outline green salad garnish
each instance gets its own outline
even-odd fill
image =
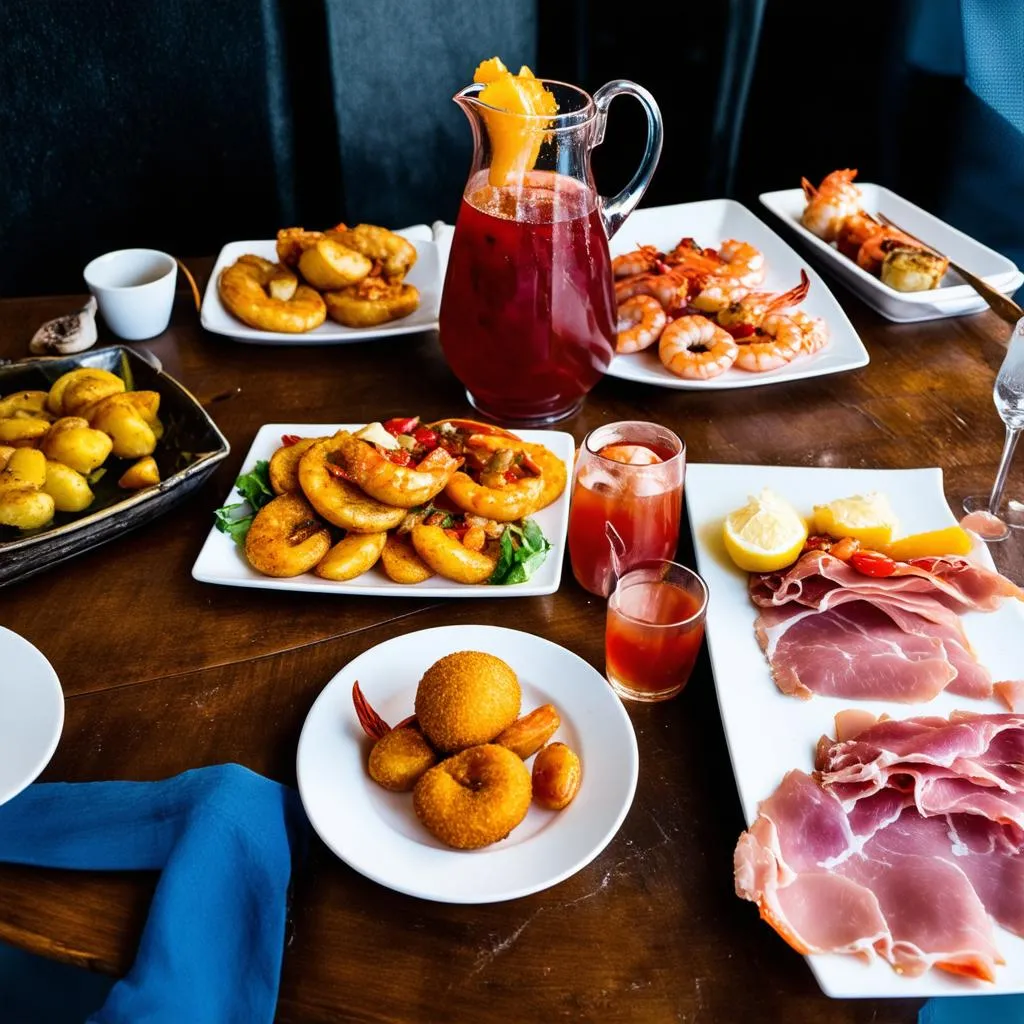
[[[275,496],[269,481],[269,461],[260,460],[251,472],[240,474],[234,485],[245,501],[226,505],[214,511],[216,529],[229,535],[238,545],[242,544],[257,511],[270,501]]]
[[[523,583],[543,564],[552,545],[545,537],[541,529],[533,520],[523,519],[521,527],[510,523],[500,537],[500,556],[494,572],[488,580],[490,584],[504,585]]]

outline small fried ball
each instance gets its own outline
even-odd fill
[[[406,792],[412,790],[419,778],[437,762],[437,755],[418,730],[406,727],[392,729],[375,742],[369,757],[368,768],[370,777],[382,787],[395,792]]]

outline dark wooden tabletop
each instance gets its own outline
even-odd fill
[[[203,400],[232,445],[232,453],[205,486],[176,510],[111,543],[0,591],[0,622],[33,642],[53,664],[66,694],[65,732],[43,780],[159,779],[196,766],[233,761],[294,785],[296,743],[306,714],[321,689],[346,662],[380,642],[410,631],[450,623],[506,624],[548,637],[603,671],[603,603],[578,588],[566,564],[559,592],[548,597],[493,600],[436,600],[323,596],[203,585],[191,579],[191,567],[258,428],[265,422],[357,422],[419,412],[426,420],[470,411],[432,333],[340,347],[254,347],[202,332],[188,292],[180,291],[169,331],[135,347],[155,353],[168,371]],[[652,706],[628,704],[640,748],[640,779],[634,803],[619,833],[592,863],[564,882],[532,896],[492,905],[450,905],[421,901],[383,888],[345,866],[316,839],[297,879],[279,1003],[280,1021],[577,1020],[865,1024],[914,1021],[920,1001],[831,1001],[821,993],[807,965],[733,892],[732,851],[743,824],[705,656],[686,690],[675,700]],[[835,284],[835,290],[870,352],[870,364],[859,371],[743,391],[682,392],[604,379],[565,427],[579,440],[599,423],[636,418],[661,421],[685,438],[690,461],[809,466],[942,467],[950,506],[990,486],[1004,437],[991,392],[1011,327],[990,313],[909,325],[888,323]],[[130,967],[155,881],[150,874],[67,873],[0,866],[0,941],[116,975]],[[76,308],[74,299],[56,297],[0,301],[0,357],[21,358],[41,321]],[[1024,583],[1024,539],[1016,535],[992,550],[1002,571]],[[1011,474],[1010,490],[1024,491],[1024,464]],[[685,528],[680,557],[693,563]],[[190,261],[202,279],[210,261]]]

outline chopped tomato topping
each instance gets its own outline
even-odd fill
[[[384,429],[393,436],[397,436],[403,434],[413,434],[420,422],[420,416],[412,416],[414,417],[397,418],[393,418],[386,421],[383,424]]]
[[[447,467],[452,460],[452,456],[442,447],[437,447],[424,457],[415,467],[419,470],[430,471],[436,469],[442,469]]]
[[[413,462],[412,454],[408,450],[401,448],[391,450],[380,448],[378,450],[391,462],[400,466],[410,466]]]
[[[431,451],[439,446],[439,437],[437,432],[427,427],[417,427],[411,435],[418,446],[422,446],[427,451]]]
[[[859,572],[866,576],[882,578],[890,576],[895,572],[897,564],[894,560],[887,556],[878,552],[863,550],[852,553],[849,559],[849,564]]]
[[[349,482],[354,482],[352,476],[341,466],[333,462],[328,460],[325,464],[328,474],[336,478]]]
[[[300,435],[292,434],[285,434],[281,436],[281,441],[284,446],[292,446],[302,439]]]

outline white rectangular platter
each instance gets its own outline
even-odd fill
[[[760,201],[779,218],[824,260],[831,271],[866,303],[893,322],[914,322],[979,312],[988,308],[984,299],[952,271],[947,273],[937,289],[918,292],[899,292],[885,284],[803,226],[800,221],[806,202],[802,187],[760,194]],[[1024,283],[1024,276],[1011,260],[881,185],[856,182],[862,193],[864,210],[873,215],[885,214],[906,230],[1003,293],[1010,294]]]
[[[740,203],[727,199],[717,199],[635,210],[609,243],[613,258],[650,244],[663,251],[673,248],[683,237],[693,237],[700,246],[715,248],[728,238],[747,241],[763,253],[766,263],[766,278],[757,291],[784,292],[800,284],[800,270],[805,270],[811,282],[809,294],[799,308],[810,315],[824,317],[830,332],[830,344],[811,356],[800,356],[778,369],[756,374],[733,367],[707,381],[681,379],[662,366],[655,345],[639,353],[613,356],[608,376],[675,389],[700,391],[753,387],[782,383],[855,369],[868,364],[869,356],[853,326],[823,280],[787,242]]]
[[[398,584],[389,579],[380,567],[375,567],[353,580],[342,582],[325,580],[310,573],[288,578],[276,578],[263,575],[250,567],[241,548],[227,535],[212,527],[192,570],[193,578],[201,582],[234,586],[299,592],[347,595],[422,597],[519,597],[551,594],[558,590],[567,536],[570,491],[568,482],[560,497],[553,503],[532,516],[552,546],[545,561],[526,583],[505,585],[470,585],[453,582],[436,576],[417,584]],[[365,424],[331,424],[280,423],[264,425],[260,428],[242,464],[241,472],[251,472],[258,460],[267,460],[280,447],[282,435],[290,434],[305,437],[328,436],[341,429],[358,430]],[[565,462],[568,474],[573,464],[576,442],[570,433],[546,430],[520,430],[517,435],[526,441],[545,445]],[[225,505],[242,500],[233,488],[223,501]]]
[[[775,685],[754,633],[755,608],[747,593],[748,576],[731,562],[720,539],[724,517],[766,486],[792,503],[802,515],[810,515],[813,505],[874,490],[886,494],[900,520],[900,535],[948,526],[956,522],[945,500],[940,469],[880,470],[692,464],[687,467],[685,494],[698,568],[710,589],[706,633],[720,712],[745,820],[749,826],[756,818],[758,803],[771,794],[789,769],[812,770],[815,743],[824,734],[832,735],[834,713],[851,706],[902,718],[926,714],[946,716],[957,707],[988,713],[1007,710],[998,700],[974,701],[943,693],[929,703],[912,705],[870,701],[854,702],[818,696],[806,701],[782,694]],[[833,998],[950,996],[1024,992],[1024,940],[996,925],[997,944],[1006,961],[993,985],[954,979],[944,971],[932,970],[917,978],[900,977],[881,959],[868,964],[848,955],[813,955],[806,958],[824,993]],[[966,614],[962,622],[979,658],[996,679],[1024,678],[1024,648],[1020,641],[1024,611],[1011,601],[995,612]],[[974,554],[981,564],[994,567],[988,552],[981,544]],[[750,906],[750,926],[768,929]]]
[[[204,329],[245,343],[259,345],[331,345],[353,343],[436,329],[440,305],[442,278],[438,251],[426,225],[419,225],[395,232],[412,241],[417,250],[417,260],[404,279],[420,291],[419,307],[407,316],[372,327],[348,327],[329,319],[311,331],[295,334],[258,330],[237,319],[224,305],[218,292],[217,284],[221,271],[244,254],[252,254],[271,261],[277,261],[276,240],[270,239],[230,242],[224,246],[217,258],[202,301],[200,320]]]

